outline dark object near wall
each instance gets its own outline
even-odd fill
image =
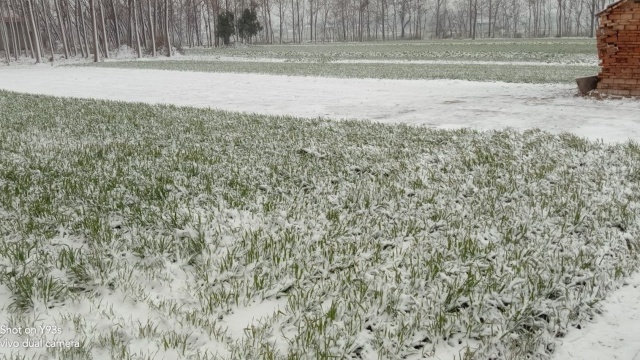
[[[591,76],[587,77],[577,78],[576,81],[579,90],[582,95],[588,95],[590,91],[595,90],[599,81],[599,80],[598,76]]]

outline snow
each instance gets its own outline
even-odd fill
[[[386,123],[404,123],[448,129],[466,127],[482,130],[510,127],[519,130],[539,128],[555,133],[570,132],[593,140],[601,139],[607,142],[621,142],[640,138],[640,101],[632,99],[599,100],[577,96],[576,86],[568,84],[519,84],[495,82],[475,82],[455,80],[416,80],[348,79],[221,73],[196,73],[158,70],[84,68],[38,66],[20,66],[0,68],[0,88],[20,92],[70,97],[93,98],[134,102],[159,103],[278,115],[290,115],[309,118],[324,117],[338,119],[350,118],[371,120]]]
[[[119,48],[115,50],[113,56],[117,59],[135,59],[136,55],[135,50],[131,48],[128,45],[124,44],[119,47]]]
[[[441,128],[469,127],[484,130],[508,127],[517,129],[540,128],[554,133],[569,132],[594,140],[600,139],[606,142],[620,142],[640,138],[640,101],[632,99],[613,99],[599,100],[577,96],[574,85],[545,85],[471,82],[450,80],[407,80],[343,79],[219,73],[197,73],[151,70],[54,67],[42,66],[16,66],[0,68],[0,89],[29,93],[82,98],[94,98],[133,102],[160,103],[279,115],[291,115],[309,118],[326,117],[337,119],[356,118],[388,123],[403,123]],[[609,295],[603,307],[604,313],[583,329],[570,331],[556,349],[555,359],[640,359],[640,305],[637,301],[640,283],[640,274],[636,273],[621,289]],[[245,328],[266,319],[285,304],[281,301],[269,301],[253,305],[224,319],[234,337],[241,337]],[[3,285],[0,289],[0,299],[7,299],[6,290]],[[122,299],[112,299],[116,309],[122,305]],[[159,289],[168,295],[177,289]],[[71,239],[60,241],[74,243]],[[148,313],[143,308],[139,314]],[[136,306],[129,301],[128,307]]]
[[[640,309],[640,303],[638,303],[638,295],[640,291],[640,272],[636,274],[627,280],[628,284],[608,296],[603,306],[603,313],[590,324],[581,330],[574,330],[568,333],[567,337],[561,341],[561,345],[556,348],[555,359],[560,360],[566,359],[595,360],[608,360],[612,359],[627,360],[636,360],[640,359]]]
[[[234,313],[224,319],[224,322],[227,326],[232,336],[236,339],[242,339],[245,333],[245,329],[249,329],[253,326],[259,325],[261,321],[265,321],[280,309],[284,309],[286,305],[286,299],[283,298],[278,300],[266,300],[259,302],[238,310]]]

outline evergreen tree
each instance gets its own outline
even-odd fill
[[[223,11],[218,16],[216,27],[217,36],[223,39],[224,45],[229,45],[230,41],[230,37],[234,34],[234,14],[229,11]]]
[[[238,30],[240,37],[244,39],[249,42],[253,36],[255,36],[258,32],[262,30],[262,27],[258,20],[256,10],[254,6],[250,9],[244,9],[242,15],[238,21]]]

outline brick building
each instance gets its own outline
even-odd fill
[[[640,0],[621,0],[612,4],[596,15],[599,17],[599,25],[597,33],[597,46],[601,69],[598,78],[597,92],[603,94],[630,96],[640,96]]]

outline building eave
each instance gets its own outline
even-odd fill
[[[595,14],[596,17],[598,17],[602,15],[611,11],[624,3],[628,1],[629,0],[620,0],[611,4],[601,11]],[[634,0],[634,2],[638,2],[635,0]]]

